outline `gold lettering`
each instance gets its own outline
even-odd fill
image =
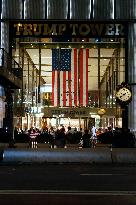
[[[104,27],[104,24],[99,24],[101,25],[95,24],[90,24],[92,34],[95,35],[101,35]]]
[[[90,30],[90,29],[89,25],[85,24],[81,24],[79,28],[79,33],[83,36],[85,36],[89,34]]]
[[[112,35],[125,35],[125,30],[124,25],[120,24],[93,24],[95,23],[89,24],[85,23],[78,25],[80,24],[72,24],[71,22],[69,29],[70,27],[70,35],[73,36],[79,35],[83,36],[87,36],[88,34],[96,36],[97,35],[101,36],[102,34],[111,36]],[[67,28],[66,26],[68,25],[64,24],[41,24],[43,23],[35,24],[23,24],[17,23],[19,24],[14,24],[15,31],[17,36],[22,35],[32,36],[33,35],[39,36],[40,35],[46,35],[50,36],[55,35],[65,35],[65,32]],[[79,31],[78,29],[79,27]]]
[[[32,24],[25,24],[23,25],[24,27],[23,35],[32,35]]]
[[[66,29],[66,24],[59,24],[59,30],[58,35],[62,35],[63,33]]]
[[[48,24],[44,24],[44,30],[43,35],[57,35],[56,28],[57,24],[52,24],[51,29]]]
[[[76,35],[76,28],[78,28],[78,24],[70,24],[70,28],[72,28],[72,35]]]
[[[20,35],[20,27],[22,27],[22,24],[14,24],[14,26],[16,29],[16,35]]]
[[[42,28],[43,24],[33,24],[34,32],[35,35],[40,35],[41,33],[41,26]]]

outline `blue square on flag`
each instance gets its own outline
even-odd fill
[[[71,70],[71,49],[61,49],[60,52],[61,56],[60,54],[60,62],[61,66],[60,70],[63,71],[67,71]]]
[[[52,49],[52,70],[59,70],[60,65],[59,54],[59,49]]]
[[[65,71],[70,71],[71,69],[71,49],[52,49],[52,70]]]

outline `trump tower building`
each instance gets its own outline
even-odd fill
[[[66,127],[70,126],[79,129],[89,129],[93,124],[97,127],[121,127],[125,124],[131,131],[136,131],[136,58],[135,54],[136,46],[136,0],[0,0],[0,10],[1,14],[0,27],[0,44],[0,128],[8,129],[11,133],[15,127],[22,130],[30,129],[32,127],[36,127],[42,129],[53,127],[58,128],[62,126]],[[116,99],[116,93],[117,87],[124,81],[132,91],[132,98],[128,105],[122,108]]]

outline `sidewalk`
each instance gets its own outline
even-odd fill
[[[50,147],[50,144],[48,143],[39,143],[35,146],[38,148],[52,149]],[[29,144],[27,143],[16,143],[15,146],[15,148],[21,149],[24,148],[28,148],[29,146]],[[66,144],[66,147],[70,149],[80,149],[78,144]],[[7,143],[0,143],[0,149],[4,148],[4,149],[9,147],[9,144]],[[97,144],[96,147],[99,148],[104,147],[108,147],[109,149],[110,145],[108,144]]]

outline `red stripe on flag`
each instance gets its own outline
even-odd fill
[[[88,106],[88,61],[89,53],[89,49],[86,49],[86,106]]]
[[[55,75],[55,71],[52,71],[52,107],[54,104],[54,85]]]
[[[60,101],[60,96],[58,99],[58,91],[60,91],[59,82],[59,73],[61,72],[57,71],[56,70],[57,74],[57,78],[56,76],[57,82],[57,90],[56,94],[57,102],[57,106],[60,104],[59,99]]]
[[[79,56],[80,64],[79,62],[80,70],[80,92],[79,90],[80,94],[80,106],[83,106],[83,49],[80,49],[79,54],[80,52]]]
[[[63,98],[62,97],[63,100],[63,106],[66,106],[66,73],[67,72],[63,71],[63,94],[62,92]],[[62,79],[61,78],[61,80],[62,80]]]
[[[74,105],[77,106],[77,49],[74,49]]]
[[[72,101],[71,88],[71,71],[68,71],[68,83],[69,97],[69,106],[72,107]]]

